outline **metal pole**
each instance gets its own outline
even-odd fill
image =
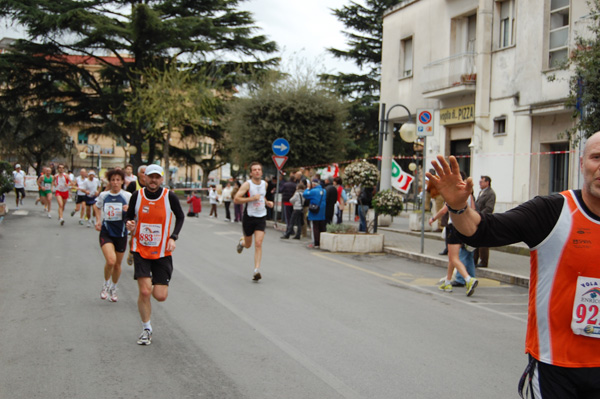
[[[381,106],[380,129],[379,135],[378,146],[378,156],[377,167],[379,171],[381,177],[382,163],[382,158],[383,137],[386,133],[388,128],[387,124],[386,113],[386,104],[382,102]],[[374,210],[374,218],[373,232],[377,234],[378,228],[378,211]],[[381,187],[381,180],[379,180],[377,188],[377,192],[379,192]]]
[[[279,193],[279,170],[278,168],[277,172],[276,192],[274,195],[274,199],[273,216],[273,220],[276,224],[277,220],[277,197]]]
[[[425,160],[426,148],[427,138],[425,135],[423,144],[422,161],[422,188],[423,192],[421,208],[421,214],[422,218],[421,223],[421,253],[424,254],[424,236],[425,214],[425,192],[426,188],[425,186],[426,182],[425,173]]]

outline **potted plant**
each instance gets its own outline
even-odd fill
[[[400,214],[403,209],[403,198],[390,188],[379,192],[374,196],[372,203],[372,208],[379,214],[378,219],[378,224],[381,226],[390,226],[392,219],[392,217]]]
[[[332,227],[335,225],[329,225],[326,233],[321,233],[321,249],[337,252],[369,253],[378,252],[383,252],[384,238],[383,234],[372,234],[356,233],[356,226],[349,226],[354,229],[349,229],[346,227]],[[343,178],[346,183],[352,185],[354,188],[363,189],[375,187],[379,179],[379,171],[375,166],[365,161],[361,161],[353,163],[346,167]]]

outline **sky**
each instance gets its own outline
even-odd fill
[[[330,47],[347,50],[346,38],[342,32],[344,25],[332,14],[331,9],[337,9],[349,4],[351,0],[245,0],[238,3],[239,9],[252,12],[257,26],[262,29],[255,34],[264,34],[271,40],[277,42],[283,63],[290,62],[297,62],[289,60],[305,60],[310,67],[315,67],[318,73],[329,73],[334,74],[338,72],[355,73],[360,73],[359,69],[351,62],[336,59],[325,50]],[[0,37],[24,37],[15,27],[7,28],[4,23],[0,23]],[[354,0],[360,4],[361,0]]]
[[[331,9],[337,9],[349,4],[351,0],[306,0],[302,1],[282,0],[248,0],[239,4],[240,8],[252,12],[257,26],[262,27],[262,33],[266,35],[272,40],[278,43],[283,61],[297,54],[301,58],[306,59],[311,66],[313,62],[323,64],[324,72],[330,73],[345,72],[360,72],[358,68],[351,62],[336,59],[325,50],[330,47],[347,50],[346,37],[342,32],[346,27],[332,14]],[[361,0],[354,0],[360,4]]]

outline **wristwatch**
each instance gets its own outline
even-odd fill
[[[446,206],[449,212],[455,214],[459,215],[465,212],[468,208],[468,204],[463,208],[459,210],[456,210],[452,208],[446,203]]]
[[[178,239],[178,235],[177,234],[173,234],[169,237],[172,239],[176,241]]]

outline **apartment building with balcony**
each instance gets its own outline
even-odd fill
[[[458,156],[461,169],[478,181],[481,175],[489,175],[497,195],[496,211],[506,210],[533,197],[579,187],[579,148],[573,149],[561,133],[573,126],[572,111],[564,105],[569,92],[568,82],[571,72],[559,68],[573,48],[576,37],[589,34],[587,28],[591,22],[587,0],[405,0],[385,12],[383,20],[383,51],[380,101],[389,108],[395,104],[402,104],[413,112],[426,108],[434,110],[434,134],[427,139],[425,155],[426,169],[437,154]],[[407,114],[399,110],[390,114],[390,124],[407,122]]]

